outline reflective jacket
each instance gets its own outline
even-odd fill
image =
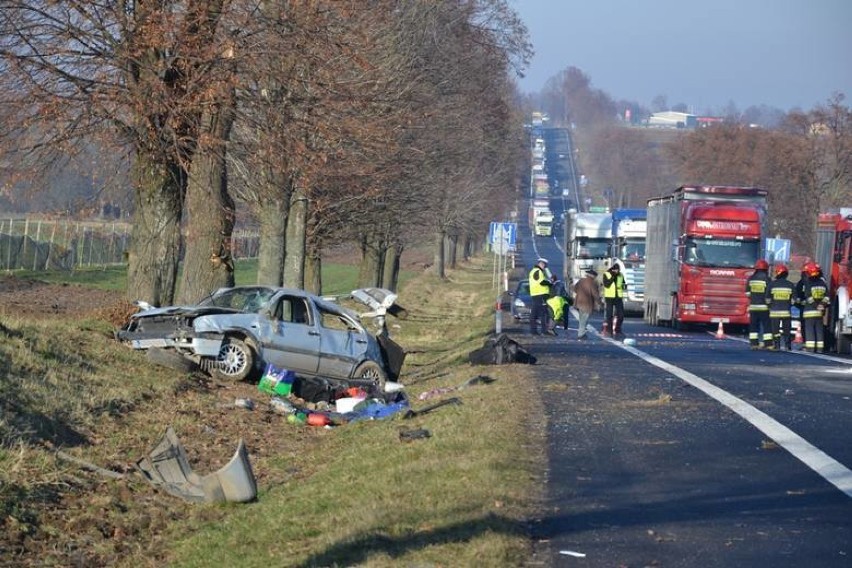
[[[540,296],[549,294],[549,287],[550,283],[549,276],[546,270],[536,266],[529,272],[529,287],[531,296]]]
[[[803,318],[821,318],[826,307],[830,302],[828,295],[828,287],[825,281],[822,277],[809,277],[804,283],[801,300],[802,304],[802,314]]]
[[[758,311],[760,312],[769,310],[767,294],[767,290],[770,284],[770,280],[766,270],[756,270],[746,283],[745,293],[749,300],[748,312]]]
[[[626,282],[623,275],[619,273],[615,274],[609,271],[603,274],[604,294],[604,298],[623,298],[626,287]]]
[[[795,296],[795,286],[785,277],[780,277],[770,283],[767,292],[767,298],[770,318],[791,318],[791,313],[790,309]]]
[[[554,295],[547,299],[546,303],[551,309],[553,322],[561,322],[563,319],[565,307],[569,305],[569,301],[564,296],[558,295]]]

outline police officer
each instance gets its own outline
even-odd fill
[[[530,331],[532,335],[545,334],[548,332],[548,312],[546,301],[549,296],[551,281],[551,277],[547,268],[548,262],[546,258],[538,258],[535,265],[530,271],[528,277],[530,294],[532,303],[530,317]],[[540,322],[540,333],[536,326],[536,322]]]
[[[787,350],[791,350],[791,336],[792,325],[791,306],[795,293],[795,286],[787,279],[788,269],[783,263],[775,266],[775,279],[770,283],[766,294],[769,305],[769,316],[773,337],[773,343],[772,348],[781,350],[782,346]]]
[[[812,262],[808,267],[807,277],[803,279],[802,294],[799,299],[802,311],[802,316],[805,326],[805,349],[820,352],[824,352],[824,338],[823,315],[829,303],[828,286],[822,276],[821,266]]]
[[[563,329],[567,331],[568,327],[569,313],[569,308],[572,303],[568,296],[560,280],[555,280],[550,287],[550,293],[546,303],[548,307],[548,314],[550,321],[548,332],[552,335],[558,335],[556,328],[557,325],[562,325]]]
[[[605,320],[607,328],[614,335],[619,335],[623,333],[621,328],[624,317],[624,313],[623,296],[627,289],[626,281],[620,271],[620,267],[617,262],[613,262],[612,266],[604,273],[603,278],[605,309]]]
[[[769,311],[766,292],[770,282],[768,272],[769,266],[766,260],[758,259],[754,266],[755,270],[746,282],[745,293],[749,300],[749,340],[751,349],[758,349],[762,347],[768,347],[772,345],[773,334],[770,326]]]

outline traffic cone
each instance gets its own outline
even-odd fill
[[[803,343],[803,338],[801,332],[801,327],[797,326],[795,330],[795,334],[794,338],[793,343],[799,344]]]
[[[724,339],[725,335],[723,327],[723,322],[720,320],[718,324],[717,330],[715,336],[716,339]]]

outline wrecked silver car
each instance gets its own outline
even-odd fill
[[[141,311],[133,315],[115,334],[117,339],[135,348],[149,351],[149,356],[156,353],[161,362],[168,357],[175,364],[196,365],[217,379],[237,381],[257,376],[268,362],[303,376],[317,376],[335,379],[362,379],[383,386],[386,381],[398,379],[404,357],[403,349],[388,337],[384,318],[387,313],[398,313],[403,310],[394,304],[397,294],[380,288],[359,289],[347,296],[369,306],[373,311],[360,315],[334,301],[301,290],[263,286],[239,286],[219,289],[196,305],[155,308],[140,303]],[[360,317],[374,317],[378,326],[375,334],[368,331]]]

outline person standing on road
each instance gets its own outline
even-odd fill
[[[795,286],[787,279],[788,269],[785,265],[780,264],[775,266],[775,279],[769,284],[766,294],[769,305],[769,316],[773,338],[772,348],[779,350],[783,347],[786,351],[791,351],[791,333],[792,329],[791,310],[791,304],[795,294]]]
[[[754,266],[754,272],[746,282],[745,293],[749,300],[749,340],[751,349],[758,349],[762,347],[771,347],[773,343],[773,333],[770,327],[769,307],[766,293],[770,283],[768,272],[769,266],[766,260],[758,259]]]
[[[601,302],[600,294],[596,278],[598,274],[594,269],[588,269],[585,274],[574,286],[574,305],[578,312],[578,332],[577,339],[582,340],[586,340],[587,325],[588,319],[592,312],[600,306]]]
[[[823,316],[829,303],[828,286],[822,276],[821,266],[812,262],[803,285],[800,299],[803,320],[805,324],[805,349],[815,352],[824,352],[824,335]]]
[[[620,271],[619,263],[613,262],[612,266],[603,274],[604,297],[606,306],[604,334],[607,334],[607,330],[614,335],[621,335],[624,316],[624,311],[623,296],[627,289],[626,281]]]
[[[530,317],[530,331],[532,335],[546,334],[548,330],[548,312],[546,302],[549,295],[551,283],[549,270],[547,269],[548,261],[544,258],[539,258],[529,274],[529,288],[532,303]],[[540,332],[537,328],[537,322],[540,322]]]

